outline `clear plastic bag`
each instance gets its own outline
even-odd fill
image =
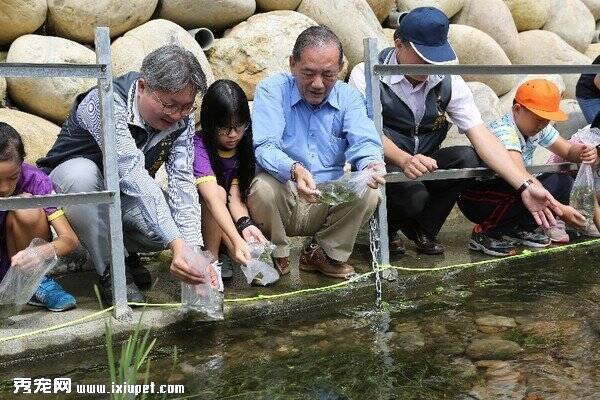
[[[600,129],[596,128],[592,128],[589,124],[579,130],[571,136],[571,141],[578,143],[582,143],[587,144],[592,146],[596,146],[600,144]]]
[[[576,177],[570,196],[570,205],[576,209],[586,218],[587,224],[586,228],[592,227],[593,223],[594,212],[596,201],[596,194],[594,186],[594,173],[591,165],[587,163],[583,163],[580,168]]]
[[[35,238],[25,250],[22,259],[24,265],[11,267],[0,283],[0,320],[19,313],[24,305],[29,301],[37,289],[44,276],[57,265],[58,259],[53,246],[47,246],[48,242],[39,238]]]
[[[350,172],[344,174],[343,176],[336,180],[322,182],[317,185],[319,192],[319,202],[330,206],[334,206],[355,201],[363,197],[367,190],[369,181],[376,175],[383,175],[385,172],[377,171],[367,168],[360,171]]]
[[[211,253],[207,251],[203,251],[198,248],[189,248],[185,250],[184,257],[189,266],[206,277],[210,277],[210,282],[194,285],[183,283],[181,292],[182,304],[187,308],[204,315],[209,319],[214,320],[221,320],[224,318],[223,309],[223,284],[221,276],[220,269]]]
[[[263,244],[255,242],[250,242],[249,245],[252,258],[246,265],[241,265],[241,269],[245,276],[248,284],[254,283],[263,286],[269,285],[279,280],[279,272],[275,269],[271,255],[276,246],[269,242]]]

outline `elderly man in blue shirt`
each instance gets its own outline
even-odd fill
[[[312,236],[300,254],[300,270],[319,272],[330,277],[343,278],[355,271],[346,263],[352,251],[358,231],[374,212],[379,199],[378,185],[384,183],[383,178],[376,175],[369,184],[370,188],[364,196],[356,201],[331,207],[318,203],[316,183],[341,178],[346,161],[359,171],[368,168],[383,171],[382,143],[373,123],[367,116],[363,97],[358,91],[337,79],[343,60],[342,46],[337,36],[324,26],[309,27],[297,38],[290,61],[291,74],[283,73],[265,79],[258,85],[254,99],[252,120],[255,154],[259,172],[250,188],[248,204],[252,216],[261,225],[276,247],[273,253],[275,264],[281,275],[289,273],[289,236]]]

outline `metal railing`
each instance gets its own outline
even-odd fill
[[[367,37],[364,41],[364,69],[366,85],[366,96],[368,114],[372,118],[379,133],[383,136],[383,128],[382,107],[380,95],[380,77],[392,75],[481,75],[578,74],[600,74],[600,65],[433,65],[429,64],[411,65],[386,65],[378,64],[379,51],[377,45],[377,39]],[[381,265],[389,265],[389,245],[385,188],[383,188],[383,196],[374,216],[378,223],[379,248],[378,261]],[[420,177],[418,181],[450,179],[479,178],[483,179],[496,177],[495,172],[486,168],[471,168],[467,169],[439,170]],[[526,168],[532,174],[548,172],[564,172],[577,170],[577,164],[564,163],[562,164],[538,165]],[[401,172],[386,173],[386,182],[405,182],[410,180]],[[392,280],[398,276],[395,270],[386,270],[383,277]]]
[[[110,240],[108,244],[111,257],[111,272],[113,300],[114,307],[113,314],[116,319],[128,320],[132,314],[131,310],[127,303],[120,193],[117,165],[116,141],[113,102],[113,84],[109,29],[105,27],[97,27],[95,36],[96,64],[43,64],[21,63],[0,63],[0,76],[21,78],[44,77],[96,78],[100,101],[101,122],[103,139],[102,143],[103,165],[103,172],[105,187],[105,191],[84,193],[62,194],[43,196],[36,196],[29,198],[8,198],[0,199],[0,211],[51,206],[57,207],[78,204],[109,204],[109,218]]]

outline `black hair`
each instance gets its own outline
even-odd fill
[[[292,54],[293,60],[300,61],[302,51],[306,48],[313,47],[320,47],[333,44],[337,47],[339,54],[338,63],[341,67],[343,64],[343,58],[344,54],[342,45],[338,37],[335,33],[325,26],[311,26],[303,31],[297,38],[293,48]]]
[[[13,161],[18,164],[20,164],[24,161],[25,155],[24,145],[21,137],[17,131],[10,125],[4,122],[0,122],[0,162],[5,161]]]
[[[218,128],[236,125],[248,124],[248,128],[237,146],[237,164],[236,173],[242,201],[246,202],[250,185],[255,173],[255,158],[254,154],[249,105],[245,94],[241,87],[232,80],[222,79],[214,82],[208,89],[202,101],[200,116],[200,121],[202,129],[202,139],[206,147],[210,162],[218,183],[229,193],[231,183],[226,183],[220,158],[218,154],[217,133]]]

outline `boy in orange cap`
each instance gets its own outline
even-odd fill
[[[564,121],[568,118],[560,108],[560,93],[556,85],[546,79],[535,79],[524,82],[517,90],[511,112],[490,123],[489,127],[508,151],[514,164],[519,168],[533,165],[533,154],[536,146],[543,146],[563,158],[572,162],[595,162],[598,154],[593,146],[582,144],[574,144],[567,142],[549,122],[554,121]],[[470,249],[496,256],[516,255],[515,245],[520,244],[531,247],[545,247],[551,243],[550,238],[540,229],[522,204],[520,194],[503,180],[499,178],[481,182],[463,192],[459,199],[458,204],[465,216],[477,224],[474,228],[469,245]],[[578,211],[567,205],[574,178],[566,174],[558,173],[545,173],[536,178],[561,204],[562,218],[565,222],[580,227],[585,225],[585,219]]]

